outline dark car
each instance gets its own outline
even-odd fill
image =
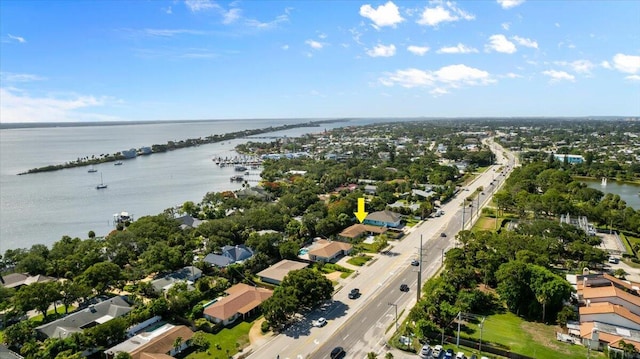
[[[453,349],[450,348],[446,350],[444,358],[450,359],[454,358],[454,353]]]
[[[351,290],[348,296],[351,299],[357,299],[355,298],[359,297],[360,293],[358,288],[355,288]]]
[[[342,347],[335,347],[331,352],[330,357],[331,359],[335,359],[342,358],[344,357],[346,353]]]
[[[446,233],[444,233],[444,232],[439,235],[442,237],[446,237],[447,236]]]
[[[411,261],[411,265],[414,266],[419,266],[420,264],[418,260],[415,259]]]
[[[400,290],[404,292],[408,292],[409,290],[409,286],[406,284],[401,284],[400,289]]]

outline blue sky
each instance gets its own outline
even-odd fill
[[[3,0],[0,4],[0,122],[26,122],[273,118],[518,116],[640,115],[640,1],[528,1],[516,0],[443,2],[439,1],[243,1],[225,2],[209,0],[163,1],[31,1]]]

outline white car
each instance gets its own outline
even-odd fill
[[[322,327],[328,323],[324,317],[320,317],[320,318],[312,322],[312,325],[315,327]]]
[[[420,356],[424,358],[428,358],[432,353],[431,347],[427,344],[426,344],[421,348],[420,355]]]
[[[433,349],[433,354],[432,354],[434,358],[438,358],[440,354],[443,350],[443,347],[440,345],[436,345]]]

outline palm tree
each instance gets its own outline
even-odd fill
[[[393,359],[394,357],[392,353],[391,352],[387,352],[385,356],[385,359]]]

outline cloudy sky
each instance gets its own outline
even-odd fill
[[[242,1],[226,2],[209,0],[133,1],[31,1],[3,0],[0,4],[0,123],[17,122],[275,118],[486,116],[539,116],[640,115],[640,1],[539,1],[507,0],[487,1]]]

